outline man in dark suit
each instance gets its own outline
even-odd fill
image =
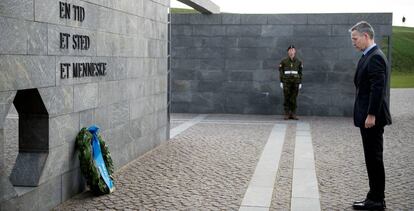
[[[391,116],[389,110],[388,94],[387,93],[389,70],[388,62],[384,54],[375,43],[374,38],[374,31],[371,25],[365,21],[361,21],[350,29],[352,42],[353,46],[363,54],[358,64],[354,79],[354,83],[356,88],[356,97],[354,107],[354,123],[356,127],[359,127],[362,139],[366,165],[368,176],[370,189],[365,199],[361,201],[357,201],[353,203],[353,208],[357,210],[382,210],[386,208],[384,191],[385,189],[385,173],[383,161],[383,138],[384,126],[391,124]]]

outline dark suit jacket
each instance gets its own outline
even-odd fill
[[[387,95],[389,70],[387,59],[381,50],[376,45],[364,56],[360,59],[354,79],[354,83],[356,88],[356,97],[354,107],[354,124],[358,127],[364,127],[367,116],[369,114],[375,115],[376,119],[376,125],[381,126],[392,124],[391,116],[389,110],[388,93]]]

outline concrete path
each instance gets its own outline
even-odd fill
[[[170,130],[170,137],[171,139],[175,137],[175,136],[179,134],[196,124],[200,122],[208,116],[204,114],[200,114],[192,119],[181,124],[175,127]]]
[[[295,150],[294,155],[293,180],[292,190],[291,209],[293,211],[301,211],[305,210],[310,211],[317,211],[321,210],[320,206],[318,186],[315,169],[315,164],[310,127],[308,123],[299,123],[297,125]]]

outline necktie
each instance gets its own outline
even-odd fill
[[[366,55],[362,54],[361,58],[359,59],[358,66],[357,65],[358,69],[362,63],[363,59],[364,61],[364,56]]]

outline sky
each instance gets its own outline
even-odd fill
[[[414,0],[344,0],[340,1],[336,0],[294,0],[290,1],[282,0],[210,0],[220,7],[221,12],[234,13],[251,13],[255,14],[270,13],[350,13],[373,12],[393,12],[393,25],[400,26],[414,27]],[[171,0],[171,7],[186,8],[190,8],[176,0]],[[405,23],[402,22],[402,18],[404,15],[406,19]]]

